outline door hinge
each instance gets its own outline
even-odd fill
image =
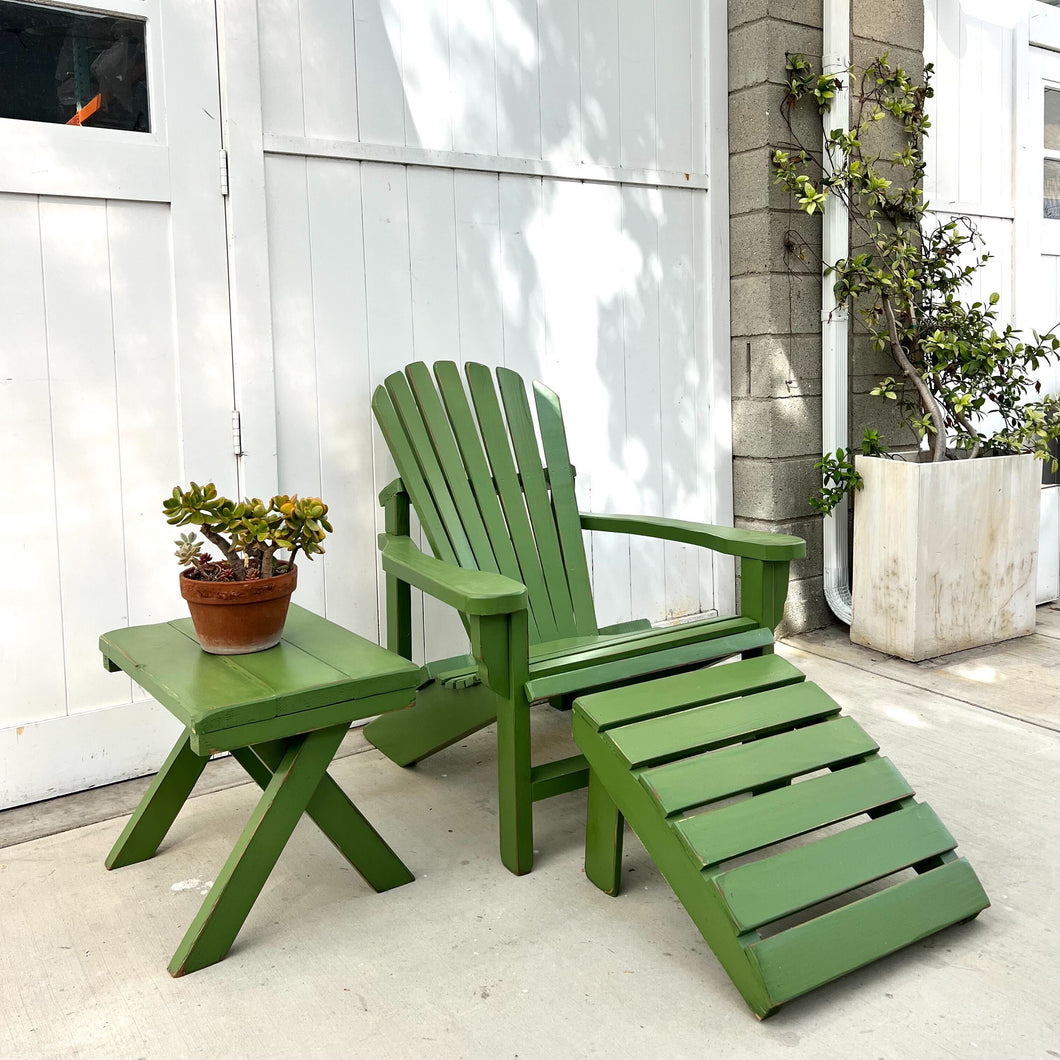
[[[232,437],[234,456],[239,457],[246,455],[243,449],[242,440],[241,413],[237,410],[233,410],[232,415]]]
[[[220,190],[223,197],[229,195],[229,178],[228,155],[227,150],[222,148],[219,152],[219,170]]]

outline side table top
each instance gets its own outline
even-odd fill
[[[200,649],[190,618],[157,624],[117,629],[101,635],[100,646],[107,669],[122,670],[193,731],[201,735],[264,722],[308,710],[346,703],[349,721],[381,712],[380,695],[414,689],[420,682],[421,667],[297,605],[291,605],[281,643],[266,651],[244,655],[211,655]],[[359,712],[356,701],[365,701]]]

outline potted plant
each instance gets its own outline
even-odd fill
[[[195,533],[180,534],[175,555],[184,569],[180,575],[180,592],[187,602],[202,650],[215,654],[244,654],[268,649],[280,641],[291,595],[298,584],[295,558],[300,551],[307,559],[324,552],[321,542],[332,528],[327,519],[327,506],[319,498],[277,495],[267,503],[255,498],[236,503],[218,494],[213,482],[201,487],[193,482],[187,491],[175,486],[172,495],[162,502],[167,521],[174,526],[194,525],[221,554],[220,560],[203,551]],[[279,556],[280,549],[289,553],[285,559]]]
[[[772,153],[775,176],[808,215],[828,208],[828,199],[843,199],[849,211],[853,247],[847,259],[820,263],[834,276],[837,300],[855,302],[875,352],[888,355],[896,370],[870,391],[897,410],[901,426],[911,428],[919,442],[908,454],[890,454],[878,428],[866,431],[858,458],[840,449],[819,461],[823,491],[810,503],[826,515],[848,491],[865,489],[855,504],[852,640],[912,660],[1033,632],[1040,475],[1034,456],[1057,464],[1050,447],[1060,435],[1060,398],[1042,396],[1032,374],[1057,352],[1060,342],[1052,333],[1025,340],[1011,326],[998,324],[997,293],[984,302],[968,299],[968,287],[989,257],[971,220],[930,215],[921,191],[931,66],[919,86],[884,56],[867,66],[853,94],[850,131],[830,131],[821,150],[812,151],[792,132],[793,142]],[[787,64],[786,114],[805,99],[825,113],[837,98],[848,105],[843,80],[817,73],[802,55],[791,55]],[[813,247],[789,233],[788,245],[805,262],[814,257]]]

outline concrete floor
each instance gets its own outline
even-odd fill
[[[1060,1057],[1060,904],[1057,887],[1060,845],[1060,610],[1045,608],[1035,637],[914,666],[851,645],[838,629],[791,639],[781,650],[862,722],[956,836],[994,903],[982,915],[797,1000],[763,1023],[754,1019],[635,838],[627,840],[624,893],[612,900],[591,886],[581,873],[583,791],[537,805],[539,859],[532,875],[518,880],[502,869],[495,854],[494,763],[490,731],[477,734],[411,771],[398,769],[354,735],[332,773],[417,874],[414,884],[376,896],[308,823],[300,825],[226,961],[182,979],[170,979],[165,966],[256,800],[256,788],[237,784],[231,763],[211,763],[202,796],[191,799],[154,860],[107,874],[102,860],[143,788],[141,781],[1,815],[0,872],[0,1058],[208,1057],[732,1057],[1001,1058]],[[535,718],[544,754],[561,752],[568,741],[566,717],[544,709]]]

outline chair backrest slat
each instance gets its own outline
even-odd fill
[[[456,509],[479,569],[497,573],[499,569],[488,534],[470,485],[467,471],[461,458],[451,426],[434,385],[429,369],[421,361],[407,367],[407,376]]]
[[[451,563],[458,562],[430,490],[427,484],[389,392],[383,385],[376,388],[371,406],[431,549],[438,558]]]
[[[596,634],[597,626],[572,469],[559,399],[555,392],[536,381],[533,385],[541,440],[549,475],[551,499],[578,634]]]
[[[487,532],[500,573],[517,581],[525,583],[483,447],[459,369],[455,362],[437,362],[434,366],[434,374],[479,511]],[[530,636],[535,642],[542,639],[532,608],[529,610]]]
[[[543,457],[538,444],[524,383],[520,376],[510,369],[498,368],[496,373],[512,445],[520,473],[524,495],[559,635],[563,637],[576,636],[579,631],[575,622],[573,605],[564,567],[558,534],[543,470]]]
[[[523,582],[527,588],[529,605],[534,614],[542,640],[556,639],[559,635],[557,623],[544,577],[533,531],[527,512],[517,469],[513,458],[508,435],[490,370],[481,364],[467,363],[465,370],[482,439],[520,567]]]
[[[437,513],[458,565],[467,568],[476,568],[477,562],[447,480],[442,470],[407,379],[403,373],[395,373],[385,379],[385,385],[403,426],[422,477],[432,496]]]

